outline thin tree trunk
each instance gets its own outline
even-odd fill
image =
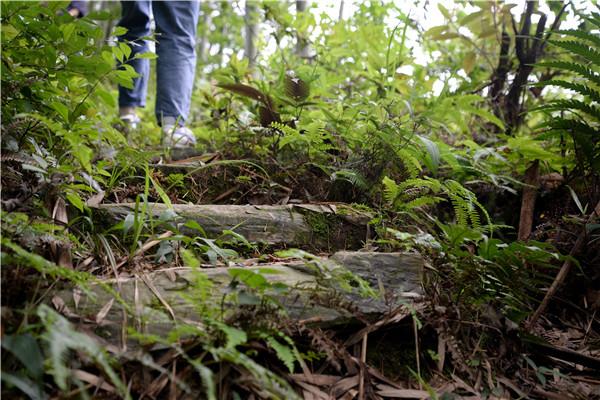
[[[211,15],[211,2],[207,2],[203,4],[201,17],[202,19],[202,29],[201,29],[197,46],[197,55],[201,65],[206,62],[207,58],[208,39],[209,27],[211,20],[210,13]]]
[[[307,39],[303,37],[297,31],[296,54],[301,58],[310,58],[310,50]],[[302,13],[306,12],[308,2],[305,0],[296,0],[296,18],[298,18]]]
[[[257,56],[257,51],[255,46],[255,42],[258,30],[257,17],[258,9],[254,1],[250,0],[246,0],[245,7],[245,14],[244,18],[245,26],[245,55],[249,62],[249,66],[252,68],[255,64]]]
[[[341,0],[340,3],[339,11],[338,16],[338,21],[342,21],[343,19],[344,4],[344,0]]]

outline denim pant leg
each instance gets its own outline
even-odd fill
[[[122,1],[122,18],[117,25],[128,29],[127,33],[119,38],[120,41],[131,41],[130,45],[132,50],[131,57],[139,53],[149,52],[147,41],[139,38],[151,35],[151,16],[150,1]],[[133,88],[131,89],[119,86],[119,107],[143,107],[146,103],[147,87],[149,74],[150,64],[148,59],[136,59],[125,62],[131,65],[140,76],[133,80]]]
[[[195,42],[199,10],[199,1],[153,1],[152,6],[156,25],[157,41],[157,84],[156,115],[159,125],[165,117],[178,119],[181,126],[188,116],[195,75],[196,59]]]

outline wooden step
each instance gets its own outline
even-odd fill
[[[167,205],[158,203],[148,203],[147,212],[155,221],[171,214],[171,225],[175,225],[184,234],[198,236],[199,232],[183,225],[188,221],[196,221],[211,238],[219,237],[226,230],[231,230],[243,236],[250,242],[287,247],[309,247],[321,249],[336,249],[361,248],[367,238],[368,223],[372,217],[369,213],[354,208],[345,204],[305,204],[283,205],[196,205],[176,204],[170,209]],[[119,204],[102,204],[97,207],[115,221],[122,220],[135,211],[135,203],[121,203]]]
[[[243,263],[229,267],[205,268],[192,269],[187,267],[165,268],[151,272],[141,271],[102,282],[119,292],[125,303],[129,305],[134,315],[126,320],[128,325],[140,332],[165,336],[178,321],[199,323],[197,308],[190,303],[189,298],[198,298],[199,289],[192,284],[198,279],[198,274],[208,278],[213,284],[206,301],[224,312],[222,318],[226,319],[239,309],[239,304],[224,301],[224,295],[232,292],[232,274],[250,274],[253,278],[262,279],[254,274],[261,271],[270,284],[283,283],[291,289],[284,295],[268,288],[266,292],[276,296],[286,309],[290,317],[323,326],[337,325],[351,321],[360,313],[362,319],[378,318],[402,304],[418,299],[422,293],[421,284],[424,262],[419,254],[407,253],[338,252],[329,258],[293,259],[272,263],[247,266]],[[110,343],[118,346],[122,339],[123,310],[121,304],[116,301],[106,310],[113,296],[98,284],[92,284],[87,296],[71,288],[58,292],[53,301],[55,305],[61,305],[63,313],[90,321],[100,321],[101,326],[96,332]],[[361,297],[358,288],[343,289],[335,277],[349,271],[368,282],[377,297]],[[246,293],[251,293],[240,279],[236,290]],[[254,297],[247,294],[246,299]],[[130,341],[129,346],[136,345]]]

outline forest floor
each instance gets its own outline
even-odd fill
[[[12,233],[20,237],[20,243],[52,254],[60,265],[91,273],[97,280],[80,288],[63,284],[41,287],[36,276],[20,268],[2,276],[3,326],[18,322],[20,316],[11,314],[11,307],[44,291],[42,299],[121,362],[120,375],[134,398],[196,398],[203,392],[209,398],[290,398],[299,394],[304,399],[455,398],[589,398],[600,396],[598,332],[594,330],[598,299],[586,292],[587,309],[569,315],[554,307],[530,330],[518,326],[493,307],[448,301],[454,284],[442,278],[448,265],[432,253],[420,252],[396,242],[384,241],[375,226],[396,226],[391,218],[375,206],[355,203],[364,199],[344,182],[331,183],[319,169],[304,168],[302,175],[280,165],[236,160],[214,153],[168,162],[153,160],[147,169],[123,178],[110,192],[88,198],[96,251],[74,249],[38,236],[36,246],[19,221],[13,221]],[[100,398],[121,397],[119,390],[82,357],[70,371]],[[10,187],[8,180],[15,174],[27,177],[22,160],[2,159],[2,188]],[[48,206],[55,223],[77,226],[69,221],[64,201],[56,200]],[[215,378],[212,388],[193,379],[196,372]],[[208,256],[203,260],[192,257],[182,246],[203,251]],[[60,398],[77,397],[82,389],[74,388]],[[4,190],[3,204],[12,201]]]

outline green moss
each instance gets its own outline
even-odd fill
[[[304,217],[306,222],[310,227],[312,231],[312,236],[317,240],[327,240],[332,230],[332,225],[333,223],[332,218],[329,214],[314,212],[308,212]]]

